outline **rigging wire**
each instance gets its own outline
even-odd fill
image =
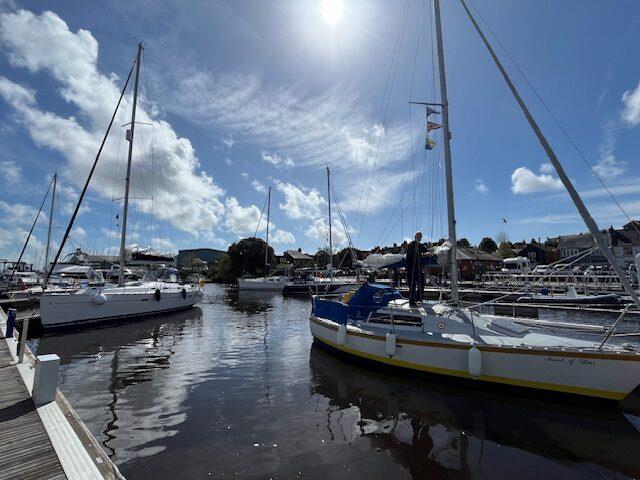
[[[627,219],[633,228],[640,234],[640,230],[636,225],[619,202],[611,191],[606,185],[601,177],[595,170],[582,151],[560,122],[554,113],[544,100],[537,90],[533,85],[505,46],[489,24],[482,15],[480,11],[471,0],[468,2],[476,12],[481,20],[512,63],[538,100],[550,116],[556,125],[594,175],[600,184],[605,190],[621,212]]]

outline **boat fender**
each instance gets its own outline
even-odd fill
[[[102,305],[106,303],[107,302],[107,298],[106,297],[103,293],[99,293],[93,297],[93,303],[97,305]]]
[[[161,293],[159,289],[156,289],[154,293],[154,296],[155,300],[159,302],[161,299]]]
[[[469,350],[468,357],[468,368],[469,372],[474,378],[480,376],[482,372],[482,359],[481,352],[475,345]]]
[[[338,345],[345,345],[346,343],[347,330],[346,325],[340,325],[338,328],[336,341]]]
[[[181,293],[183,299],[186,299],[187,295],[187,293],[185,289],[186,288],[182,288]]]
[[[396,353],[396,335],[393,333],[389,332],[386,334],[385,345],[385,349],[386,353],[389,357],[393,357]]]

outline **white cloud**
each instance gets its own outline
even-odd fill
[[[547,163],[543,163],[540,167],[540,172],[543,173],[547,174],[551,174],[555,173],[555,170],[552,164],[548,162]]]
[[[151,245],[154,249],[169,253],[176,253],[178,249],[176,247],[172,240],[168,238],[162,237],[155,237],[151,239]]]
[[[328,245],[329,237],[329,232],[328,223],[323,219],[319,218],[309,225],[304,234],[309,238],[319,241],[321,247]],[[347,236],[343,228],[334,226],[331,231],[332,241],[334,249],[346,246],[348,242]],[[349,232],[352,232],[351,228]]]
[[[626,172],[626,162],[621,161],[617,160],[613,155],[608,155],[608,156],[600,160],[593,168],[596,173],[601,177],[608,180],[613,179],[619,177]]]
[[[334,177],[335,190],[339,195],[338,201],[344,212],[375,213],[386,207],[396,205],[402,194],[401,190],[409,184],[412,173],[401,171],[378,170],[376,174],[365,179],[358,177]],[[340,184],[345,181],[345,186],[336,186],[336,182]],[[419,172],[414,172],[415,177],[419,177]],[[405,196],[406,203],[411,201]]]
[[[71,237],[77,241],[78,240],[83,240],[86,238],[87,234],[86,230],[80,226],[74,226],[74,227],[71,232]]]
[[[230,136],[221,139],[221,141],[228,149],[232,148],[235,142],[233,138],[233,135],[228,135]]]
[[[537,192],[554,191],[563,190],[563,183],[556,177],[547,173],[543,173],[537,175],[529,169],[525,167],[519,167],[511,174],[511,189],[514,194],[524,194]],[[541,171],[544,169],[541,166]]]
[[[383,129],[373,120],[374,112],[371,102],[364,101],[355,91],[338,86],[314,96],[296,87],[267,84],[260,75],[227,74],[215,77],[202,71],[189,71],[189,67],[176,70],[175,85],[166,85],[167,96],[174,96],[175,100],[168,102],[168,108],[192,121],[216,127],[232,133],[235,138],[244,138],[263,146],[266,152],[277,150],[279,158],[296,158],[296,165],[332,165],[337,168],[368,167],[377,157],[379,163],[389,165],[404,160],[409,151],[410,135],[406,124],[392,124]]]
[[[294,244],[296,240],[294,235],[290,232],[282,230],[276,228],[274,232],[270,236],[270,243],[281,244]]]
[[[15,204],[11,204],[4,201],[0,201],[0,221],[5,225],[14,225],[31,226],[37,213],[37,209],[31,206],[17,203]],[[44,212],[40,212],[39,221],[44,221],[48,218]]]
[[[262,183],[255,179],[251,182],[252,187],[258,192],[261,193],[267,193],[267,188]]]
[[[6,188],[14,187],[22,182],[22,172],[20,167],[15,162],[11,161],[0,161],[0,179],[2,179],[2,186]],[[2,79],[0,76],[0,88],[2,88]]]
[[[474,184],[474,188],[476,192],[481,194],[483,195],[488,193],[489,192],[489,188],[487,187],[482,179],[477,179]]]
[[[242,207],[235,197],[230,197],[225,200],[226,212],[224,220],[224,226],[233,233],[241,235],[255,232],[257,226],[260,219],[261,213],[260,209],[256,205],[251,205],[247,207]],[[266,219],[262,223],[266,229]]]
[[[285,196],[285,202],[278,205],[288,218],[295,219],[305,219],[309,220],[317,218],[320,215],[322,207],[327,203],[318,190],[314,189],[309,189],[304,187],[300,188],[290,183],[285,183],[280,181],[276,181],[276,188]]]
[[[277,167],[290,167],[294,166],[294,163],[289,156],[285,155],[286,156],[281,156],[277,154],[270,154],[265,151],[261,151],[261,157],[264,162],[269,163]]]
[[[60,86],[59,92],[63,99],[77,108],[82,125],[76,116],[64,117],[39,109],[33,91],[0,76],[0,96],[13,107],[19,120],[27,129],[37,145],[58,151],[66,157],[67,164],[63,174],[66,179],[77,186],[82,185],[99,143],[117,100],[122,81],[114,75],[105,75],[97,69],[98,43],[89,31],[81,29],[74,33],[70,31],[66,23],[54,13],[47,12],[37,15],[25,10],[0,15],[0,38],[12,66],[25,68],[34,73],[49,73]],[[140,158],[154,158],[153,162],[137,162],[132,174],[131,195],[135,197],[148,197],[148,185],[153,183],[155,195],[163,205],[152,208],[151,201],[135,200],[144,211],[172,224],[176,228],[194,233],[211,230],[223,217],[224,207],[219,197],[224,193],[201,168],[190,140],[178,136],[169,123],[156,117],[156,108],[141,97],[137,121],[152,124],[138,127],[136,131],[136,155]],[[115,186],[113,176],[118,170],[118,142],[109,139],[92,182],[92,189],[105,199],[120,195],[121,186]],[[121,107],[124,112],[131,103],[131,96],[127,95]],[[152,137],[156,140],[152,143],[148,140]]]
[[[634,91],[630,90],[623,93],[622,100],[624,108],[621,114],[622,120],[631,125],[637,125],[640,121],[640,82]]]

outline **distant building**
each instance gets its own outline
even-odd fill
[[[179,269],[187,269],[192,266],[202,266],[202,262],[209,264],[216,263],[226,252],[221,250],[206,248],[200,248],[198,249],[190,249],[180,250],[176,258],[176,267]]]
[[[622,265],[635,264],[635,257],[640,251],[640,226],[636,220],[627,224],[620,230],[615,230],[611,228],[608,230],[611,249],[617,261]]]
[[[488,271],[495,271],[500,269],[502,265],[502,258],[493,254],[485,252],[477,248],[467,247],[457,247],[457,254],[459,273],[459,278],[466,280],[472,280],[476,277]]]
[[[558,240],[558,244],[557,248],[560,256],[560,260],[569,259],[570,262],[578,258],[582,254],[595,246],[595,242],[591,234],[587,233],[580,233],[582,234],[560,236]],[[589,265],[602,264],[607,262],[605,258],[600,251],[595,251],[576,262],[576,264]]]
[[[306,267],[314,265],[314,258],[302,252],[300,248],[297,250],[288,250],[284,252],[283,256],[286,262],[292,265],[296,268]]]
[[[528,258],[532,265],[547,265],[557,261],[560,257],[557,248],[536,242],[531,242],[518,245],[518,248],[514,248],[514,251],[517,256]]]

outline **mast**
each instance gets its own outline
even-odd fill
[[[269,187],[268,193],[267,206],[267,220],[266,235],[265,258],[265,271],[264,275],[266,279],[268,269],[268,262],[269,240],[269,229],[270,215],[270,211],[271,193],[272,187]]]
[[[451,245],[449,253],[451,292],[451,301],[455,304],[459,304],[457,259],[457,248],[456,227],[453,186],[451,153],[450,144],[451,135],[449,127],[449,118],[446,81],[443,44],[440,11],[440,4],[439,0],[434,0],[434,10],[437,44],[441,101],[443,126],[445,168],[447,199],[448,221],[448,231],[449,241]]]
[[[120,248],[120,259],[119,286],[124,286],[125,258],[125,253],[126,232],[129,196],[132,155],[137,101],[141,55],[143,48],[142,42],[139,42],[136,60],[136,72],[134,88],[132,112],[130,128],[127,132],[127,139],[129,143],[125,189]]]
[[[597,246],[608,261],[618,276],[623,287],[636,306],[640,309],[640,299],[629,283],[625,273],[617,262],[598,226],[573,185],[556,155],[510,78],[467,6],[464,0],[460,0],[470,20],[489,52],[497,67],[500,71],[510,90],[523,113],[563,184],[567,190],[574,204],[594,239]]]
[[[49,265],[49,257],[51,234],[53,220],[55,200],[56,187],[57,181],[57,172],[54,172],[51,202],[48,229],[46,246],[45,255],[45,260],[44,273],[46,278]]]
[[[332,236],[332,222],[331,199],[331,191],[330,174],[330,170],[329,166],[326,167],[327,177],[328,206],[328,221],[329,243],[329,264],[330,276],[333,280],[333,259]]]

